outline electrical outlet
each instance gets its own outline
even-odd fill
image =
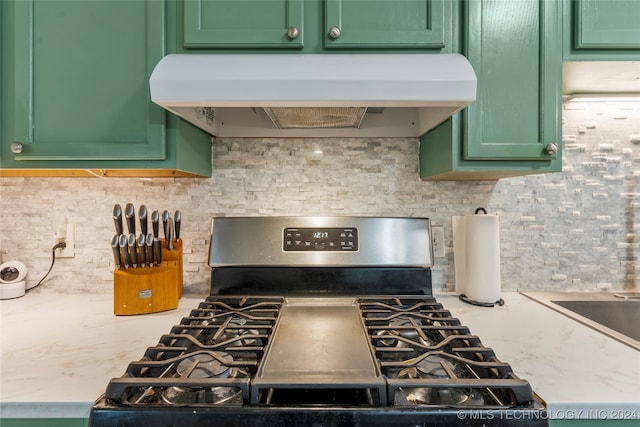
[[[444,226],[432,226],[431,230],[432,232],[433,252],[435,258],[445,258],[445,247],[444,230]]]
[[[66,245],[65,249],[59,249],[55,256],[58,258],[70,258],[74,257],[75,229],[74,224],[66,224],[66,232],[64,237],[58,237],[58,241],[64,241]]]

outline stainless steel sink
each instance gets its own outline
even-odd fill
[[[551,301],[554,303],[595,322],[634,339],[640,341],[640,301],[636,300],[602,301]]]
[[[605,334],[636,349],[640,350],[640,300],[637,293],[621,293],[615,294],[604,292],[522,292],[522,294],[596,330]]]

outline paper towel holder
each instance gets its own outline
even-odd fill
[[[485,307],[494,307],[496,304],[500,306],[504,306],[505,301],[501,298],[497,301],[494,303],[490,303],[475,301],[470,299],[464,294],[460,294],[459,297],[460,300],[466,303],[473,305]]]
[[[487,307],[494,307],[496,304],[500,306],[504,306],[504,301],[501,297],[497,302],[486,302],[474,301],[469,298],[464,294],[460,294],[459,297],[460,300],[466,303],[478,306]],[[477,215],[481,212],[485,215],[487,215],[487,210],[483,207],[478,207],[473,213]]]

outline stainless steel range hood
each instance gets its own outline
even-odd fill
[[[476,94],[476,76],[468,60],[459,54],[226,54],[195,55],[178,54],[166,56],[158,63],[149,80],[152,101],[212,134],[221,137],[411,137],[420,136],[475,100]]]

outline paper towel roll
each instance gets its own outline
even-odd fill
[[[500,299],[501,280],[500,269],[500,251],[499,224],[498,217],[494,215],[470,215],[465,217],[465,256],[466,266],[464,274],[464,292],[470,300],[485,303],[494,303]]]

